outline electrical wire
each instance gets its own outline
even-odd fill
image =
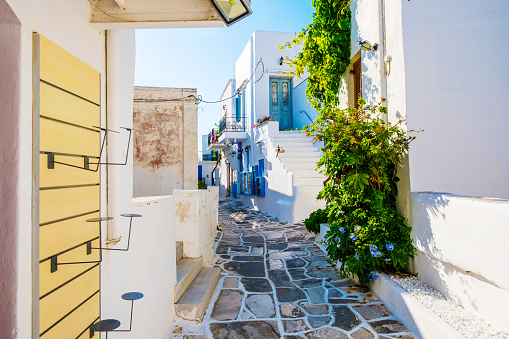
[[[134,102],[153,102],[157,103],[162,102],[185,101],[185,99],[191,98],[198,101],[198,104],[202,103],[213,104],[218,103],[229,100],[237,96],[240,91],[245,89],[247,85],[253,78],[260,64],[262,65],[262,74],[259,79],[255,80],[255,84],[260,81],[263,77],[265,72],[264,67],[264,62],[260,59],[256,65],[254,70],[247,82],[242,86],[235,91],[234,95],[227,98],[215,101],[207,101],[203,99],[201,95],[195,96],[196,95],[191,95],[184,97],[172,99],[156,99],[158,100],[150,99],[134,99]]]

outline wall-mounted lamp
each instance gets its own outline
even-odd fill
[[[279,60],[279,65],[283,65],[284,61],[284,59],[281,55],[281,58]]]
[[[236,151],[235,151],[231,153],[231,156],[234,157],[236,153]]]
[[[249,153],[249,151],[251,147],[249,146],[247,146],[243,149],[245,149],[246,153]]]
[[[366,50],[364,51],[369,51],[374,50],[372,51],[377,51],[378,45],[376,42],[373,46],[369,41],[365,40],[360,40],[357,42],[361,45],[361,49]]]
[[[212,4],[216,9],[220,15],[225,24],[228,26],[234,23],[251,14],[252,12],[250,8],[250,0],[210,0]]]

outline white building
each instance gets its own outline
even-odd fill
[[[341,102],[352,105],[355,100],[355,78],[361,81],[361,95],[370,103],[377,103],[385,96],[390,122],[404,119],[404,128],[424,130],[410,146],[408,158],[404,160],[399,170],[400,184],[400,208],[412,225],[414,242],[418,252],[413,268],[422,280],[456,301],[466,309],[479,315],[496,327],[509,332],[509,321],[505,310],[509,301],[509,272],[506,268],[509,261],[509,201],[509,160],[507,153],[509,142],[509,109],[501,99],[509,97],[507,82],[509,71],[507,37],[509,33],[509,3],[495,0],[483,1],[388,1],[352,0],[352,65],[345,84]],[[378,44],[376,50],[361,50],[358,41],[365,41]]]
[[[225,192],[221,191],[221,180],[219,171],[220,171],[219,165],[217,163],[218,157],[220,157],[220,151],[215,150],[211,151],[207,150],[208,144],[208,135],[202,135],[202,151],[199,155],[198,166],[198,180],[204,181],[207,186],[220,186],[220,195],[225,195]]]
[[[316,118],[316,113],[306,102],[305,89],[306,83],[305,79],[286,75],[291,68],[281,62],[288,57],[293,60],[299,48],[281,50],[277,48],[297,37],[295,33],[255,31],[234,66],[234,77],[227,82],[222,95],[222,116],[219,125],[220,134],[216,140],[211,131],[208,150],[224,150],[224,158],[221,163],[221,191],[230,197],[239,199],[248,206],[257,208],[286,221],[298,221],[307,218],[312,211],[324,206],[323,201],[317,201],[316,196],[323,186],[324,177],[315,170],[316,162],[321,155],[319,145],[313,145],[312,140],[299,130]],[[257,120],[269,116],[271,121],[261,124]]]
[[[0,283],[2,295],[0,299],[0,338],[100,338],[101,334],[91,330],[99,320],[112,317],[121,321],[121,329],[129,328],[130,302],[120,298],[125,292],[138,291],[146,295],[134,304],[132,331],[122,333],[122,338],[162,338],[174,319],[177,284],[176,239],[184,242],[184,257],[201,257],[204,266],[210,266],[213,258],[214,231],[217,224],[217,189],[196,191],[196,149],[189,159],[193,165],[189,175],[193,177],[171,196],[133,198],[133,168],[132,133],[119,127],[133,127],[133,93],[135,48],[134,29],[156,27],[221,27],[225,24],[210,0],[183,1],[105,0],[42,0],[36,1],[0,0],[0,121],[0,209],[2,213],[0,232]],[[132,219],[132,234],[128,233],[130,217],[121,217],[125,213],[142,214]],[[86,222],[100,216],[114,218],[101,222]],[[106,132],[99,128],[107,128],[121,133]],[[129,246],[126,252],[113,251]],[[192,216],[182,217],[183,210]],[[98,162],[114,163],[118,165],[105,165]]]

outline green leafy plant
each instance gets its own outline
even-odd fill
[[[286,63],[295,68],[289,75],[301,76],[306,70],[309,74],[306,93],[309,102],[318,112],[318,119],[302,130],[315,137],[315,141],[324,141],[323,156],[316,165],[327,177],[325,185],[318,198],[326,200],[329,222],[331,229],[324,240],[330,261],[334,263],[341,263],[340,273],[344,276],[357,275],[362,285],[375,279],[377,270],[391,271],[403,269],[415,252],[410,236],[410,229],[405,220],[398,212],[396,206],[397,183],[396,166],[401,156],[405,154],[413,137],[409,137],[397,124],[386,123],[383,118],[387,108],[380,105],[366,106],[364,100],[360,99],[358,108],[339,109],[339,93],[351,56],[351,23],[350,0],[311,0],[315,11],[312,20],[297,37],[279,48],[290,48],[297,44],[302,44],[302,50],[295,59],[287,59]]]
[[[323,155],[316,165],[326,177],[326,183],[318,198],[326,200],[330,229],[324,240],[329,258],[334,263],[341,263],[340,273],[345,276],[357,275],[361,284],[366,284],[377,278],[375,271],[401,271],[415,252],[410,235],[411,229],[397,210],[396,202],[397,188],[396,164],[408,149],[410,143],[415,137],[408,136],[399,126],[401,119],[397,125],[385,122],[382,115],[388,113],[385,107],[379,105],[367,106],[361,97],[358,109],[350,107],[343,110],[336,108],[321,111],[319,116],[313,125],[305,128],[307,135],[313,135],[316,141],[324,141],[326,146],[322,149]]]
[[[207,187],[206,183],[204,182],[206,181],[200,180],[198,182],[198,189],[206,189]]]
[[[328,212],[324,209],[319,209],[313,212],[312,212],[308,218],[304,220],[304,223],[308,232],[311,232],[316,234],[320,232],[320,224],[327,223],[328,221]]]
[[[350,0],[313,0],[312,4],[315,9],[312,18],[312,22],[305,27],[292,41],[285,44],[278,49],[290,48],[294,45],[302,44],[302,50],[295,59],[287,59],[287,64],[294,67],[293,74],[300,76],[307,70],[309,74],[306,91],[307,98],[312,107],[318,110],[339,105],[338,94],[343,75],[350,64],[351,42],[351,23]]]

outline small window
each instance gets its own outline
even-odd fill
[[[289,91],[288,90],[288,82],[284,81],[286,82],[282,82],[283,96],[283,104],[288,104],[289,101],[288,96]]]
[[[276,82],[272,82],[272,103],[275,105],[279,104],[278,103],[278,83]]]

